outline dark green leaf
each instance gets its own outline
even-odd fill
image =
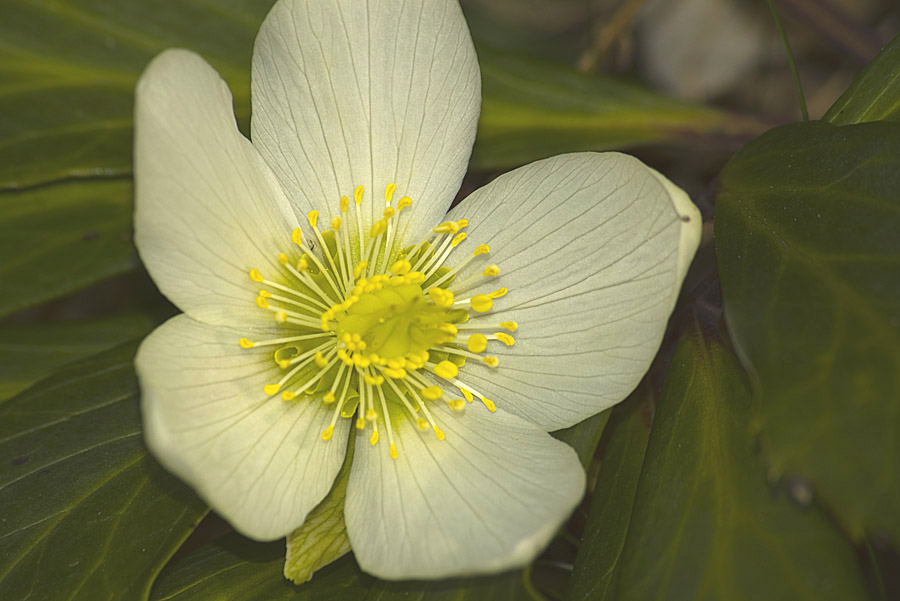
[[[574,448],[585,468],[589,466],[610,416],[612,411],[608,409],[566,429],[553,432],[552,436],[566,443]]]
[[[900,35],[896,35],[891,41],[866,67],[863,71],[827,112],[823,119],[835,125],[844,125],[875,121],[900,121]]]
[[[67,294],[133,268],[137,261],[131,238],[131,182],[126,180],[98,180],[94,181],[73,181],[16,192],[0,193],[0,290],[0,317],[53,298]]]
[[[26,186],[72,176],[127,175],[131,170],[133,89],[141,70],[154,55],[168,47],[185,47],[199,52],[221,72],[233,90],[237,113],[245,125],[249,116],[249,69],[251,48],[257,29],[273,0],[228,0],[212,3],[201,0],[163,2],[90,0],[33,2],[26,0],[5,0],[0,25],[0,151],[0,188]]]
[[[765,130],[762,124],[713,110],[665,98],[637,86],[602,77],[585,75],[562,65],[506,55],[479,46],[479,60],[482,68],[484,94],[481,119],[472,162],[476,168],[508,167],[565,152],[618,149],[653,143],[689,143],[703,136],[740,135],[753,137]]]
[[[151,597],[152,601],[219,601],[224,599],[246,601],[398,601],[408,599],[420,601],[521,601],[529,599],[522,571],[487,577],[426,583],[420,582],[386,582],[377,580],[361,572],[349,555],[317,572],[311,581],[301,586],[295,586],[283,578],[284,543],[260,544],[233,535],[190,554],[161,576],[154,588]]]
[[[717,248],[726,316],[732,336],[744,362],[759,379],[758,404],[763,442],[775,476],[785,473],[810,479],[818,498],[832,509],[856,538],[868,530],[884,530],[900,541],[900,345],[900,124],[882,122],[840,127],[817,123],[780,127],[747,146],[725,169],[716,218]]]
[[[793,503],[785,494],[769,488],[762,465],[754,455],[752,437],[749,431],[751,394],[742,371],[734,357],[720,345],[689,337],[681,341],[673,357],[658,404],[642,469],[625,547],[621,556],[615,598],[622,601],[655,599],[695,601],[714,600],[745,601],[829,601],[863,600],[867,598],[853,548],[815,507],[803,509]]]
[[[96,354],[113,346],[146,334],[154,325],[149,316],[141,314],[130,314],[117,317],[89,320],[7,324],[0,330],[0,400],[4,400],[23,390],[63,365]]]
[[[165,472],[147,453],[142,442],[136,383],[132,366],[133,343],[78,363],[0,405],[0,573],[0,599],[73,600],[96,601],[100,599],[131,601],[146,598],[151,581],[205,512],[205,507],[186,487]]]
[[[609,601],[615,599],[615,586],[618,564],[628,531],[638,481],[650,431],[647,401],[650,395],[649,385],[642,383],[629,400],[616,410],[608,426],[609,434],[602,460],[581,545],[577,557],[567,597],[571,601]]]

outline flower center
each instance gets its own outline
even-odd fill
[[[397,458],[390,416],[406,411],[421,431],[432,430],[439,440],[445,439],[429,408],[430,403],[445,402],[458,413],[478,397],[491,412],[497,409],[492,401],[459,379],[459,372],[471,358],[497,368],[498,358],[484,354],[492,340],[511,346],[515,341],[508,332],[518,329],[516,322],[493,323],[487,318],[495,300],[507,294],[505,288],[460,299],[469,288],[500,273],[496,265],[487,265],[479,275],[461,282],[455,280],[458,273],[472,261],[483,260],[491,250],[483,244],[452,268],[443,265],[466,237],[467,220],[439,224],[420,243],[395,251],[397,227],[403,210],[413,205],[408,196],[393,203],[394,184],[387,186],[382,218],[373,222],[366,236],[361,209],[364,189],[356,187],[354,215],[349,215],[350,201],[345,195],[340,202],[341,216],[331,219],[331,231],[318,229],[318,212],[312,210],[307,218],[312,234],[310,245],[299,227],[290,234],[296,249],[278,256],[283,272],[268,280],[256,269],[249,271],[252,281],[265,285],[255,302],[260,309],[271,311],[284,336],[254,342],[244,337],[239,341],[242,349],[272,348],[271,358],[284,374],[278,381],[265,386],[265,393],[293,402],[307,395],[318,395],[325,404],[334,404],[332,420],[322,434],[322,440],[330,440],[338,419],[355,417],[358,430],[372,428],[371,445],[379,441],[379,422],[386,428],[392,458]],[[446,389],[457,390],[463,398],[445,398]]]

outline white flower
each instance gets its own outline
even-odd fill
[[[147,443],[161,463],[186,481],[240,532],[260,541],[282,537],[297,527],[328,491],[343,461],[349,436],[359,436],[347,491],[344,519],[356,558],[364,570],[384,578],[426,578],[489,572],[526,564],[541,550],[583,494],[585,476],[573,451],[546,433],[572,425],[622,400],[639,382],[656,352],[699,237],[700,216],[685,194],[656,172],[625,155],[584,153],[554,157],[510,172],[469,196],[445,217],[467,167],[479,114],[481,77],[470,36],[456,0],[280,0],[260,28],[252,60],[252,144],[237,131],[228,87],[198,55],[182,50],[165,51],[148,66],[138,86],[136,116],[136,244],[159,289],[185,313],[164,323],[144,341],[136,358]]]

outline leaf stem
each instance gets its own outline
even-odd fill
[[[808,111],[803,90],[798,71],[791,49],[787,35],[777,11],[773,0],[767,0],[771,12],[777,28],[782,39],[798,93],[803,121],[809,121]]]

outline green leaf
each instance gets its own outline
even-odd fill
[[[74,365],[0,405],[0,516],[0,599],[96,600],[103,599],[132,601],[146,598],[152,580],[207,510],[192,492],[168,474],[147,454],[142,442],[135,377],[132,362],[135,344],[128,344]]]
[[[613,409],[608,409],[568,428],[551,433],[557,439],[573,447],[578,455],[586,470],[590,464]]]
[[[218,601],[224,599],[247,601],[399,601],[409,599],[420,601],[520,601],[529,599],[523,572],[512,572],[499,575],[461,580],[447,580],[435,582],[386,582],[375,579],[361,572],[350,555],[318,571],[310,582],[300,586],[293,585],[282,577],[283,544],[259,544],[237,536],[230,536],[191,553],[162,575],[152,590],[151,601]]]
[[[702,136],[756,136],[768,127],[758,122],[662,97],[637,86],[607,78],[582,74],[566,66],[507,55],[479,46],[478,50],[483,79],[482,115],[471,165],[477,168],[507,167],[566,152],[619,149],[641,145],[662,143],[689,144]]]
[[[865,67],[865,69],[825,114],[823,119],[835,125],[844,125],[875,121],[900,121],[900,33]]]
[[[128,175],[131,171],[133,92],[137,78],[149,59],[167,47],[183,47],[199,52],[218,69],[231,86],[240,120],[246,125],[249,115],[249,67],[252,42],[272,0],[233,0],[211,3],[201,0],[155,3],[138,0],[82,0],[76,3],[63,0],[48,0],[40,3],[27,0],[5,0],[0,25],[0,151],[0,188],[28,186],[73,176]]]
[[[302,526],[288,534],[286,542],[286,555],[284,565],[284,577],[299,585],[310,580],[316,571],[338,559],[350,551],[351,545],[346,533],[346,526],[343,514],[347,488],[354,452],[355,436],[350,436],[344,463],[328,495],[310,512]]]
[[[787,474],[807,478],[814,486],[817,497],[832,509],[855,538],[867,531],[886,531],[900,542],[900,463],[900,201],[900,124],[882,122],[839,127],[818,123],[792,125],[774,130],[745,147],[724,170],[716,218],[717,248],[726,319],[742,361],[758,379],[758,414],[764,446],[774,475]]]
[[[16,192],[0,193],[0,254],[4,259],[0,264],[0,317],[72,292],[134,268],[138,262],[131,239],[131,182],[126,180],[99,180],[95,181],[73,181]]]
[[[570,601],[612,601],[615,597],[618,562],[628,533],[637,486],[650,432],[649,426],[648,403],[652,392],[645,381],[614,413],[607,427],[609,432],[583,536],[566,599]]]
[[[865,600],[867,596],[854,550],[817,508],[801,508],[788,499],[786,493],[770,489],[754,451],[754,442],[749,431],[751,394],[743,373],[735,358],[719,344],[695,338],[683,339],[675,351],[662,390],[638,484],[637,494],[619,569],[615,599],[622,601],[656,599],[695,601],[727,599],[731,601],[783,600],[838,601]]]
[[[145,314],[130,314],[100,319],[11,324],[5,324],[0,331],[0,401],[7,399],[68,363],[91,356],[119,344],[146,334],[153,327],[153,321]]]

